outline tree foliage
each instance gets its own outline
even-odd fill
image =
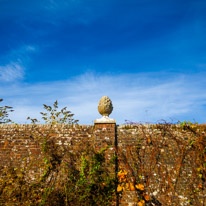
[[[42,114],[42,119],[44,120],[46,124],[77,124],[79,120],[77,120],[73,119],[74,114],[69,111],[67,111],[67,107],[62,108],[59,112],[58,109],[58,104],[57,99],[52,106],[54,107],[43,104],[44,108],[47,112],[40,112],[41,116]],[[36,119],[32,119],[29,117],[26,119],[30,119],[32,123],[40,122]]]
[[[8,112],[12,112],[15,111],[11,109],[13,108],[9,106],[1,106],[0,109],[0,124],[2,124],[12,122],[8,117]],[[4,99],[0,99],[0,102],[4,101],[2,100]]]

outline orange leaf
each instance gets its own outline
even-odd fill
[[[136,187],[136,188],[143,191],[144,189],[144,185],[140,184],[134,186]]]
[[[121,192],[123,189],[123,187],[119,185],[118,184],[117,191],[117,192]]]
[[[203,188],[202,184],[199,184],[198,187],[200,189],[202,189]]]
[[[147,201],[149,201],[149,195],[145,194],[144,195],[144,199]]]
[[[7,141],[5,141],[3,149],[5,149],[7,146],[9,142]]]
[[[145,205],[145,201],[143,200],[142,200],[136,204],[138,204],[138,206],[144,206]]]
[[[130,183],[130,191],[135,191],[135,188],[133,183]]]
[[[129,191],[130,187],[129,183],[126,183],[126,187]]]
[[[134,187],[133,183],[126,183],[126,186],[129,191],[135,191],[135,187]]]

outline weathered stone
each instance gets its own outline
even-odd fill
[[[109,97],[105,96],[104,96],[100,99],[99,103],[98,108],[99,113],[103,116],[108,116],[112,113],[113,107],[112,102]]]
[[[105,96],[103,96],[100,100],[99,102],[98,109],[99,112],[103,117],[94,121],[96,123],[115,123],[117,122],[113,119],[109,118],[109,116],[112,112],[113,111],[113,107],[112,102],[109,97]]]

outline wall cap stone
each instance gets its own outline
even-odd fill
[[[112,119],[107,116],[103,116],[102,118],[98,119],[97,119],[94,121],[95,125],[97,123],[116,123],[116,120]]]

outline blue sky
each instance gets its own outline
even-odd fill
[[[15,111],[10,115],[11,119],[18,123],[30,123],[25,119],[29,116],[41,119],[39,112],[43,111],[43,104],[52,105],[57,98],[60,107],[66,106],[75,114],[75,118],[80,120],[79,124],[92,124],[95,119],[100,118],[97,109],[99,99],[106,94],[111,98],[114,108],[111,118],[116,119],[118,124],[123,124],[126,119],[136,122],[149,122],[154,123],[162,119],[170,122],[185,121],[196,121],[200,123],[206,123],[206,0],[83,0],[0,0],[0,94],[4,100],[1,105],[13,106]]]

